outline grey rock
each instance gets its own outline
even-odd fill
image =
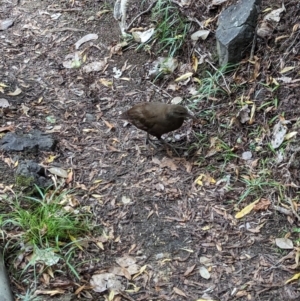
[[[2,255],[4,250],[0,249],[0,301],[13,301],[14,299],[11,292],[10,283],[6,270],[4,262]]]
[[[218,27],[216,32],[217,44],[217,49],[219,57],[219,61],[220,65],[225,65],[229,63],[233,64],[239,62],[251,48],[251,43],[253,39],[259,11],[261,0],[241,0],[236,4],[230,6],[221,13],[218,22]]]
[[[14,21],[10,19],[8,19],[0,21],[0,30],[5,30],[12,26],[14,22]]]
[[[88,122],[92,122],[96,120],[95,116],[92,114],[86,113],[86,121]]]
[[[16,171],[16,177],[17,185],[24,186],[24,184],[27,186],[31,186],[35,184],[39,187],[43,188],[47,188],[53,184],[51,180],[47,177],[45,169],[41,166],[35,162],[31,160],[25,160],[19,162],[18,167]]]
[[[34,130],[25,134],[7,133],[0,141],[0,149],[7,151],[26,151],[24,150],[31,151],[36,150],[53,151],[57,143],[49,134],[45,134],[38,130]]]

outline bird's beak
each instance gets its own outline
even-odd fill
[[[197,119],[193,113],[188,109],[188,115],[186,115],[195,121],[197,120]]]

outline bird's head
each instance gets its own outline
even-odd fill
[[[187,119],[187,118],[191,118],[195,120],[196,120],[196,117],[186,108],[180,105],[175,105],[171,107],[171,113],[173,117]]]

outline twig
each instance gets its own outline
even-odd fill
[[[53,32],[68,31],[83,32],[86,30],[80,29],[67,27],[63,27],[61,28],[56,28],[49,30],[49,32]]]
[[[291,205],[291,209],[294,215],[297,217],[298,221],[300,221],[300,217],[297,213],[294,207],[294,205],[291,199],[288,197],[287,199],[290,205]]]
[[[287,168],[290,168],[290,166],[294,160],[296,155],[300,150],[300,147],[297,148],[292,151],[294,151],[290,158],[288,163],[287,164]]]
[[[50,8],[46,9],[49,11],[60,12],[60,11],[67,12],[72,12],[81,11],[81,9],[77,8],[71,8],[67,9],[59,8]]]
[[[290,216],[292,216],[292,214],[291,210],[289,210],[285,208],[275,205],[272,207],[277,211],[283,214]]]
[[[158,0],[154,0],[156,1],[153,1],[147,9],[139,14],[131,21],[129,25],[128,25],[126,30],[128,30],[137,19],[142,15],[146,13],[151,10],[154,5],[157,1]]]
[[[136,301],[133,299],[129,296],[128,295],[121,292],[119,292],[120,295],[127,300],[132,301]]]
[[[159,90],[163,91],[162,92],[166,94],[171,98],[173,97],[166,91],[160,87],[156,85],[150,81],[149,83],[151,84]]]
[[[188,17],[188,20],[194,22],[198,24],[201,29],[205,28],[204,27],[203,25],[197,18],[193,17]]]
[[[255,29],[254,38],[253,36],[253,41],[250,54],[250,61],[253,61],[254,53],[256,45],[257,39],[257,34]]]

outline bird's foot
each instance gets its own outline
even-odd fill
[[[153,141],[149,138],[147,138],[146,141],[146,146],[150,146],[149,145],[153,147],[155,149],[157,149],[157,147]]]
[[[169,143],[162,139],[159,139],[160,143],[161,141],[162,143],[165,147],[169,147],[178,157],[180,156],[176,149],[175,150],[174,146],[170,145]]]

